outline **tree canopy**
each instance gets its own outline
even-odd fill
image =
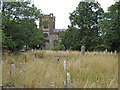
[[[44,43],[44,37],[41,29],[38,29],[36,23],[34,22],[43,16],[40,9],[37,9],[34,5],[30,6],[30,3],[26,2],[4,2],[2,6],[3,7],[2,10],[2,29],[3,31],[6,36],[6,37],[10,37],[11,39],[14,43],[16,48],[13,49],[13,51],[15,50],[19,51],[18,50],[22,49],[24,45],[29,45],[29,47],[33,48],[37,45],[38,45],[42,46]],[[7,47],[9,46],[7,45],[3,43],[3,48],[4,46],[4,44],[6,48]],[[12,47],[13,43],[12,45],[12,42],[10,47]]]
[[[71,25],[61,37],[61,44],[63,44],[68,50],[71,47],[72,50],[80,50],[80,49],[82,45],[86,47],[86,50],[95,50],[99,51],[102,50],[102,51],[106,49],[111,50],[115,50],[120,51],[120,38],[119,15],[119,9],[120,1],[118,2],[117,2],[113,5],[112,5],[108,8],[108,12],[104,12],[99,3],[89,2],[80,2],[76,8],[70,15],[69,20],[70,18]]]

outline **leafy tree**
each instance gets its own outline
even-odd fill
[[[7,37],[3,31],[1,29],[2,35],[2,46],[4,50],[11,50],[11,51],[15,49],[16,47],[16,45],[14,41],[13,41],[11,36]]]
[[[68,28],[65,32],[65,33],[60,36],[61,40],[61,44],[63,44],[64,45],[66,49],[70,49],[70,47],[74,46],[77,42],[78,44],[77,35],[78,29],[74,27],[68,27]]]
[[[36,8],[33,4],[30,8],[29,4],[31,3],[23,2],[5,2],[4,1],[3,6],[2,12],[3,18],[2,17],[3,25],[2,30],[4,30],[4,34],[5,33],[7,37],[11,37],[13,41],[14,41],[16,45],[16,49],[18,50],[23,49],[21,48],[25,45],[34,46],[38,44],[41,45],[43,45],[44,41],[44,39],[42,31],[37,29],[37,26],[35,22],[37,19],[42,18],[41,10]]]
[[[120,16],[120,10],[119,12],[120,6],[119,8],[120,4],[120,0],[119,2],[117,2],[113,5],[112,5],[108,8],[108,12],[104,13],[103,20],[104,21],[99,22],[100,27],[101,25],[102,31],[102,35],[104,43],[108,48],[109,46],[109,50],[115,50],[120,51],[120,27],[119,22],[120,24],[120,18],[119,20]]]
[[[92,50],[97,48],[93,48],[96,46],[100,44],[102,44],[100,36],[101,29],[100,28],[98,25],[98,22],[103,19],[102,18],[104,12],[102,8],[101,8],[99,3],[97,2],[98,3],[88,2],[80,2],[77,8],[71,13],[70,12],[70,17],[71,27],[69,28],[68,29],[65,33],[64,37],[61,39],[63,44],[64,44],[66,48],[67,46],[67,49],[71,47],[72,45],[72,49],[79,49],[80,51],[80,46],[84,45],[85,46],[87,50]],[[76,28],[76,29],[73,28],[77,27]]]

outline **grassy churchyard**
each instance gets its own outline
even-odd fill
[[[47,88],[45,87],[52,88],[63,88],[63,80],[65,84],[66,82],[66,74],[69,73],[70,75],[71,88],[118,88],[118,55],[113,54],[115,53],[106,52],[108,53],[99,52],[101,53],[95,52],[85,52],[85,54],[86,55],[82,56],[80,51],[48,51],[42,50],[44,51],[37,50],[39,51],[33,51],[21,52],[18,54],[8,54],[6,51],[3,56],[2,69],[2,82],[4,87],[12,87],[21,88],[19,87],[26,88]],[[61,55],[61,57],[59,57],[59,62],[57,62],[58,57],[54,57],[57,55]],[[64,69],[64,67],[64,61],[66,61],[66,64]]]

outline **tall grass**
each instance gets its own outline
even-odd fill
[[[28,52],[20,53],[16,55],[13,54],[9,55],[6,53],[3,57],[3,62],[4,60],[3,67],[3,79],[2,79],[4,87],[5,86],[11,86],[29,88],[38,88],[47,87],[51,88],[52,87],[50,83],[55,82],[55,87],[59,88],[63,88],[62,82],[65,81],[67,71],[68,72],[69,72],[71,76],[71,87],[74,88],[117,88],[118,86],[118,56],[113,54],[114,55],[109,54],[109,53],[105,55],[101,53],[100,52],[100,56],[97,52],[93,52],[85,53],[87,54],[83,57],[82,57],[80,52],[76,51],[70,51],[72,52],[64,51],[37,51],[37,55],[41,57],[35,57],[33,52],[29,51]],[[15,64],[17,69],[15,77],[10,77],[9,69],[11,64]],[[69,57],[60,57],[60,62],[58,66],[57,61],[55,57],[54,56],[56,55],[66,55]],[[23,65],[23,72],[21,75],[19,72],[19,64],[22,63]],[[67,64],[67,69],[68,70],[64,71],[64,60],[66,60]]]

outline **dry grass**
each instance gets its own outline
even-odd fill
[[[67,71],[69,71],[69,72],[71,76],[71,84],[72,88],[117,88],[118,86],[118,56],[113,55],[109,54],[105,55],[101,53],[99,56],[97,52],[92,52],[86,53],[85,57],[82,57],[79,51],[70,51],[72,52],[64,51],[37,51],[38,56],[40,55],[40,59],[39,57],[35,57],[33,52],[29,51],[30,52],[20,53],[18,55],[14,55],[14,54],[9,55],[6,53],[3,57],[3,62],[4,60],[3,67],[3,79],[2,79],[4,87],[5,86],[13,86],[18,87],[33,88],[52,87],[50,83],[55,82],[55,87],[59,88],[63,88],[62,82],[65,81]],[[15,77],[10,77],[9,68],[12,63],[14,63],[15,64],[17,68],[16,75]],[[61,64],[57,65],[57,61],[54,56],[56,55],[66,55],[69,57],[61,57],[60,59],[60,63]],[[22,74],[19,73],[19,64],[22,63],[23,65],[23,69],[24,69]],[[65,73],[63,66],[64,60],[68,61],[67,62],[67,70]]]

